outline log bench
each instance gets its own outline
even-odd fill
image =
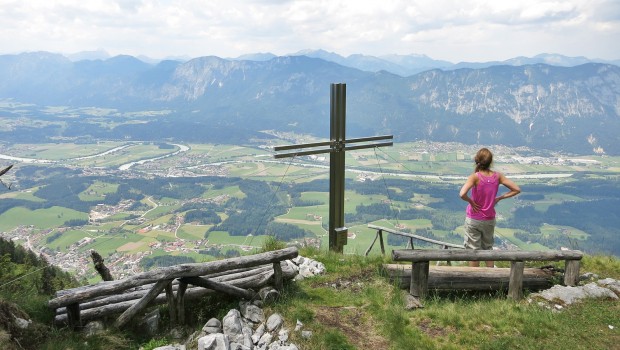
[[[584,253],[575,250],[545,251],[522,251],[490,250],[423,250],[392,250],[392,257],[393,261],[406,261],[412,263],[409,293],[419,299],[424,299],[428,295],[429,261],[511,261],[508,289],[508,298],[518,300],[523,298],[523,277],[525,261],[558,261],[565,260],[565,267],[564,284],[568,286],[574,286],[578,283],[580,263]]]
[[[114,323],[116,327],[121,328],[140,312],[150,305],[168,303],[172,323],[184,324],[185,312],[184,302],[187,297],[196,298],[214,291],[221,292],[248,299],[256,297],[256,293],[247,288],[258,288],[270,280],[277,289],[282,289],[283,278],[293,278],[296,273],[286,260],[294,259],[298,254],[297,248],[291,247],[284,249],[258,254],[202,263],[183,264],[147,271],[122,280],[108,281],[61,291],[48,302],[48,307],[57,311],[56,322],[66,322],[72,329],[80,328],[85,320],[98,318],[113,313],[123,312]]]

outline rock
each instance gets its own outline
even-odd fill
[[[173,344],[171,345],[167,345],[153,349],[154,350],[186,350],[186,346],[185,345],[177,344]]]
[[[297,320],[295,330],[296,331],[302,330],[300,329],[303,327],[303,323],[299,320]]]
[[[285,329],[281,329],[278,333],[278,338],[280,342],[284,343],[288,341],[289,337],[289,330]]]
[[[282,316],[276,313],[269,317],[266,323],[266,327],[269,332],[279,329],[283,322]]]
[[[231,342],[230,345],[229,349],[232,350],[252,350],[252,348],[238,343]]]
[[[139,330],[142,333],[152,337],[153,336],[158,333],[159,329],[160,313],[158,308],[155,309],[147,313],[141,318],[136,323]]]
[[[102,321],[92,321],[87,323],[84,327],[83,331],[86,337],[91,337],[102,333],[106,330]]]
[[[31,320],[27,320],[19,317],[15,317],[14,315],[14,322],[17,327],[21,329],[27,329],[32,322]]]
[[[579,280],[581,281],[598,279],[600,277],[596,274],[591,272],[587,272],[580,276],[579,275]]]
[[[210,334],[206,336],[199,339],[198,342],[198,350],[230,350],[230,345],[229,338],[224,334],[219,333],[217,334]]]
[[[207,321],[207,323],[203,326],[202,331],[206,334],[204,335],[211,334],[222,333],[222,324],[219,320],[215,318],[211,318],[211,319]]]
[[[242,331],[243,327],[241,320],[241,315],[239,311],[235,309],[231,309],[228,313],[223,319],[223,333],[228,336],[229,342],[234,342],[242,344],[244,343],[244,335]]]
[[[172,329],[171,329],[168,334],[170,338],[177,340],[179,340],[185,337],[186,333],[185,329],[182,327],[176,327]]]
[[[271,342],[273,338],[273,336],[269,333],[264,333],[261,337],[256,345],[259,348],[266,349],[267,347]]]
[[[261,324],[254,332],[252,336],[252,340],[255,345],[257,345],[259,341],[264,334],[265,332],[265,325],[263,324]]]
[[[310,339],[312,336],[312,332],[310,331],[302,331],[301,334],[302,338],[306,339]]]
[[[620,281],[611,278],[607,278],[597,281],[596,283],[600,286],[607,288],[611,290],[615,293],[620,296]]]
[[[586,298],[603,298],[618,299],[617,295],[609,289],[601,287],[594,283],[586,284],[588,285],[576,287],[555,285],[551,288],[541,292],[533,294],[532,297],[540,297],[550,302],[554,302],[558,301],[565,305],[568,305]]]
[[[265,316],[263,310],[259,307],[248,302],[243,302],[243,300],[240,304],[240,311],[244,318],[254,323],[260,323],[265,321]]]
[[[419,299],[413,296],[407,292],[403,292],[404,295],[405,307],[406,310],[411,310],[421,308],[425,307],[420,303]]]

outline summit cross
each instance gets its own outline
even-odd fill
[[[295,145],[279,146],[274,148],[275,152],[297,150],[292,152],[274,154],[275,159],[326,153],[330,153],[329,200],[329,250],[342,253],[347,240],[348,230],[345,226],[344,218],[345,186],[345,151],[388,146],[392,146],[393,135],[346,139],[345,133],[346,119],[346,84],[339,84],[331,84],[330,107],[330,141]],[[388,140],[390,142],[377,142]],[[359,144],[352,146],[348,144]],[[311,150],[301,150],[307,148]]]

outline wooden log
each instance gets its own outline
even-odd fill
[[[564,251],[560,250],[550,251],[530,251],[486,250],[439,250],[435,249],[431,250],[425,250],[419,249],[417,250],[392,250],[392,259],[395,261],[407,261],[411,262],[424,261],[500,261],[548,261],[571,260],[579,260],[583,257],[583,253],[579,251]]]
[[[428,285],[429,290],[443,291],[456,290],[489,291],[507,290],[509,284],[510,272],[510,268],[496,268],[456,266],[430,266],[429,270]],[[537,291],[547,289],[553,286],[553,273],[537,268],[525,268],[523,274],[523,288],[532,291]],[[387,264],[383,266],[390,280],[399,283],[400,288],[405,289],[410,289],[411,275],[411,264]]]
[[[382,255],[385,255],[385,250],[382,231],[383,230],[379,229],[378,232],[381,251]]]
[[[281,264],[279,263],[275,263],[273,264],[274,276],[274,285],[277,290],[281,291],[283,288],[283,280]]]
[[[80,310],[83,310],[113,303],[142,298],[154,284],[148,284],[136,288],[134,291],[110,296],[99,297],[91,301],[85,302],[80,304]],[[258,267],[249,269],[243,269],[243,271],[226,275],[218,274],[202,276],[201,277],[212,279],[217,282],[224,282],[233,280],[237,280],[242,278],[256,276],[265,271],[271,271],[273,267],[270,265],[263,265]],[[179,281],[175,279],[172,283],[172,290],[176,292],[179,285]],[[287,277],[294,273],[286,264],[285,267]],[[62,307],[56,310],[56,314],[62,314],[66,312],[66,308]]]
[[[298,251],[296,247],[290,247],[284,249],[258,254],[203,263],[183,264],[173,266],[165,268],[161,268],[138,274],[123,280],[113,281],[108,282],[104,285],[96,285],[73,293],[60,296],[53,299],[48,302],[48,307],[55,309],[59,307],[79,302],[99,296],[114,294],[130,288],[162,280],[170,280],[176,278],[198,276],[225,271],[231,269],[256,266],[294,258],[298,255]]]
[[[82,322],[85,322],[106,316],[122,312],[135,303],[148,291],[140,291],[138,296],[133,295],[133,299],[125,300],[121,298],[114,299],[121,296],[107,297],[109,302],[94,307],[82,310],[81,313]],[[225,279],[230,276],[223,276],[217,277],[221,281],[225,280],[230,284],[242,288],[247,288],[258,289],[270,283],[273,278],[273,266],[267,265],[257,273],[242,273],[240,278],[234,279]],[[188,286],[184,296],[184,300],[194,300],[214,293],[214,291],[200,287]],[[292,268],[286,261],[281,262],[284,279],[292,279],[297,275],[297,271]],[[166,303],[167,301],[165,293],[162,293],[155,298],[151,304],[158,305]],[[67,317],[66,313],[56,314],[55,321],[56,324],[63,324],[67,322]]]
[[[379,237],[379,233],[377,232],[373,241],[367,250],[366,249],[365,256],[368,256],[369,253],[376,242],[378,237]]]
[[[511,264],[509,281],[508,298],[515,300],[521,300],[523,297],[523,279],[524,265],[525,265],[523,261],[512,261]]]
[[[429,262],[422,262],[412,263],[412,271],[410,285],[410,294],[415,297],[421,300],[425,299],[428,293]]]
[[[136,303],[123,312],[117,319],[114,325],[115,327],[120,329],[123,326],[128,322],[138,313],[146,308],[151,301],[157,297],[160,293],[172,280],[159,280],[151,289],[151,290]]]
[[[72,304],[67,306],[67,318],[68,322],[67,322],[70,329],[76,330],[82,328],[82,323],[80,311],[79,306],[79,304]]]
[[[185,296],[188,284],[184,282],[181,281],[178,288],[176,297],[177,303],[177,309],[178,315],[177,320],[178,318],[179,325],[185,325]]]
[[[569,286],[575,286],[578,284],[579,280],[580,260],[566,260],[565,265],[564,285]]]
[[[172,281],[165,286],[165,292],[167,301],[170,320],[170,324],[174,326],[178,325],[177,324],[177,320],[176,301],[175,297],[173,293],[172,285]]]
[[[247,300],[252,300],[256,297],[256,293],[240,288],[228,284],[216,282],[205,278],[197,277],[185,277],[180,280],[185,283],[192,284],[198,286],[227,294],[238,297],[243,298]]]
[[[103,281],[110,281],[114,280],[109,270],[104,263],[104,260],[99,253],[94,250],[90,250],[91,256],[95,269],[101,277]]]
[[[448,246],[452,248],[459,249],[464,249],[464,246],[436,240],[421,236],[406,232],[404,232],[384,227],[379,226],[372,224],[368,224],[367,227],[373,229],[378,230],[378,232],[384,231],[389,233],[422,241],[429,243],[435,244],[441,246]]]

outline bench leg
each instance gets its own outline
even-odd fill
[[[519,300],[523,298],[523,283],[524,261],[512,261],[511,265],[508,294],[508,298],[515,300]]]
[[[580,260],[565,260],[565,269],[564,284],[567,286],[576,286],[579,280]]]
[[[412,272],[410,286],[410,294],[415,297],[421,300],[426,298],[428,291],[429,262],[427,261],[412,263]]]

